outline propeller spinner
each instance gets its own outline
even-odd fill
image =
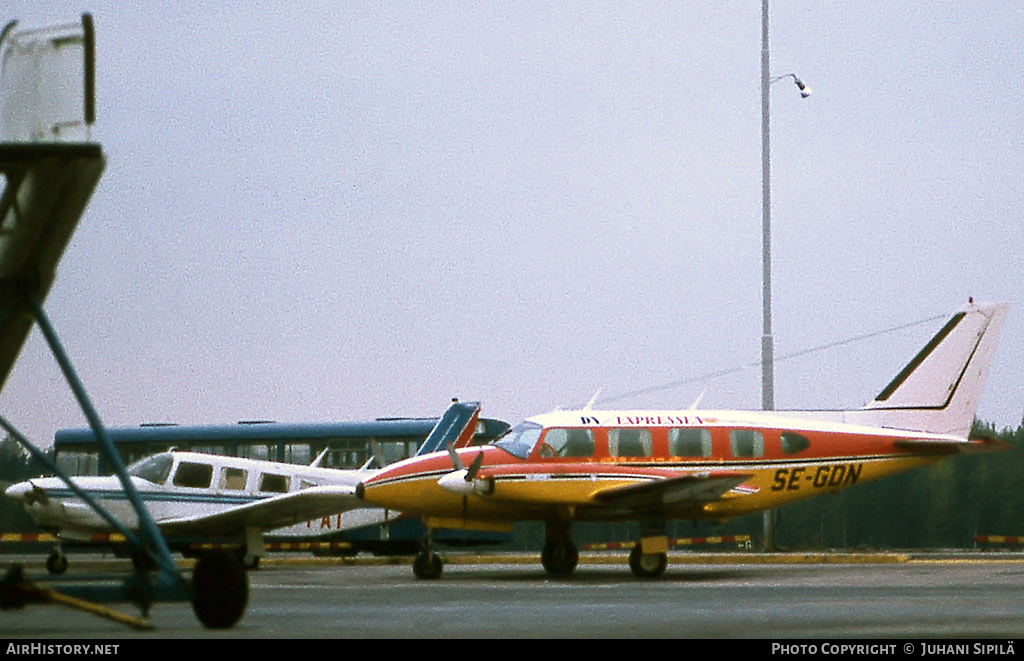
[[[479,451],[467,469],[452,446],[448,444],[447,448],[452,460],[455,470],[445,475],[438,480],[438,485],[453,493],[461,495],[487,495],[493,492],[494,482],[489,478],[476,478],[483,462],[483,451]]]

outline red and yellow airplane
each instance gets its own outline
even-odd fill
[[[436,452],[393,464],[357,486],[356,494],[368,503],[424,517],[428,530],[444,528],[508,530],[516,520],[544,521],[546,538],[541,557],[544,568],[552,575],[569,575],[575,568],[579,556],[569,534],[572,521],[638,520],[641,539],[630,554],[629,565],[639,577],[658,577],[667,569],[667,519],[721,520],[769,509],[931,463],[959,453],[993,448],[993,441],[968,439],[983,384],[1007,309],[1005,304],[976,304],[972,302],[959,311],[872,402],[858,410],[781,412],[748,411],[560,411],[528,418],[491,445]],[[437,578],[443,569],[428,536],[413,568],[419,578]]]

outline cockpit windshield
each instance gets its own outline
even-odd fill
[[[146,480],[155,484],[164,484],[167,478],[173,463],[173,458],[171,454],[167,453],[163,453],[139,460],[127,468],[128,474]]]
[[[523,460],[530,454],[540,437],[543,429],[541,425],[527,421],[523,421],[511,428],[492,444]]]

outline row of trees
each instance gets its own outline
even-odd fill
[[[1024,535],[1024,421],[1019,428],[997,431],[992,424],[976,423],[973,435],[991,437],[1005,444],[1007,450],[954,457],[925,468],[852,487],[833,495],[821,496],[781,508],[776,540],[780,547],[796,550],[835,549],[879,549],[972,548],[975,535]],[[746,534],[759,541],[763,531],[761,515],[754,515],[717,525],[674,521],[669,533],[672,537]],[[11,483],[43,474],[43,468],[9,437],[0,442],[0,481]],[[631,524],[589,524],[574,527],[578,543],[635,540],[636,532]],[[19,505],[0,497],[0,532],[32,531],[35,527]],[[528,524],[517,528],[512,547],[533,550],[541,548],[543,529]]]
[[[1005,450],[957,456],[920,469],[851,488],[837,494],[794,504],[782,510],[778,534],[778,543],[795,549],[814,548],[878,549],[885,548],[971,548],[976,535],[1024,535],[1024,425],[997,431],[992,424],[976,423],[973,436],[993,438],[1005,444]]]

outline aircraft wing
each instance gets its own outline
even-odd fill
[[[697,505],[717,500],[724,494],[751,477],[750,475],[730,473],[713,475],[691,475],[654,481],[606,490],[596,495],[596,500],[603,505],[624,508],[679,506],[688,504]]]
[[[356,498],[354,486],[337,485],[313,487],[256,501],[238,507],[209,514],[158,521],[157,526],[165,533],[179,535],[225,535],[241,534],[248,526],[269,530],[322,517],[360,507],[362,503]]]

